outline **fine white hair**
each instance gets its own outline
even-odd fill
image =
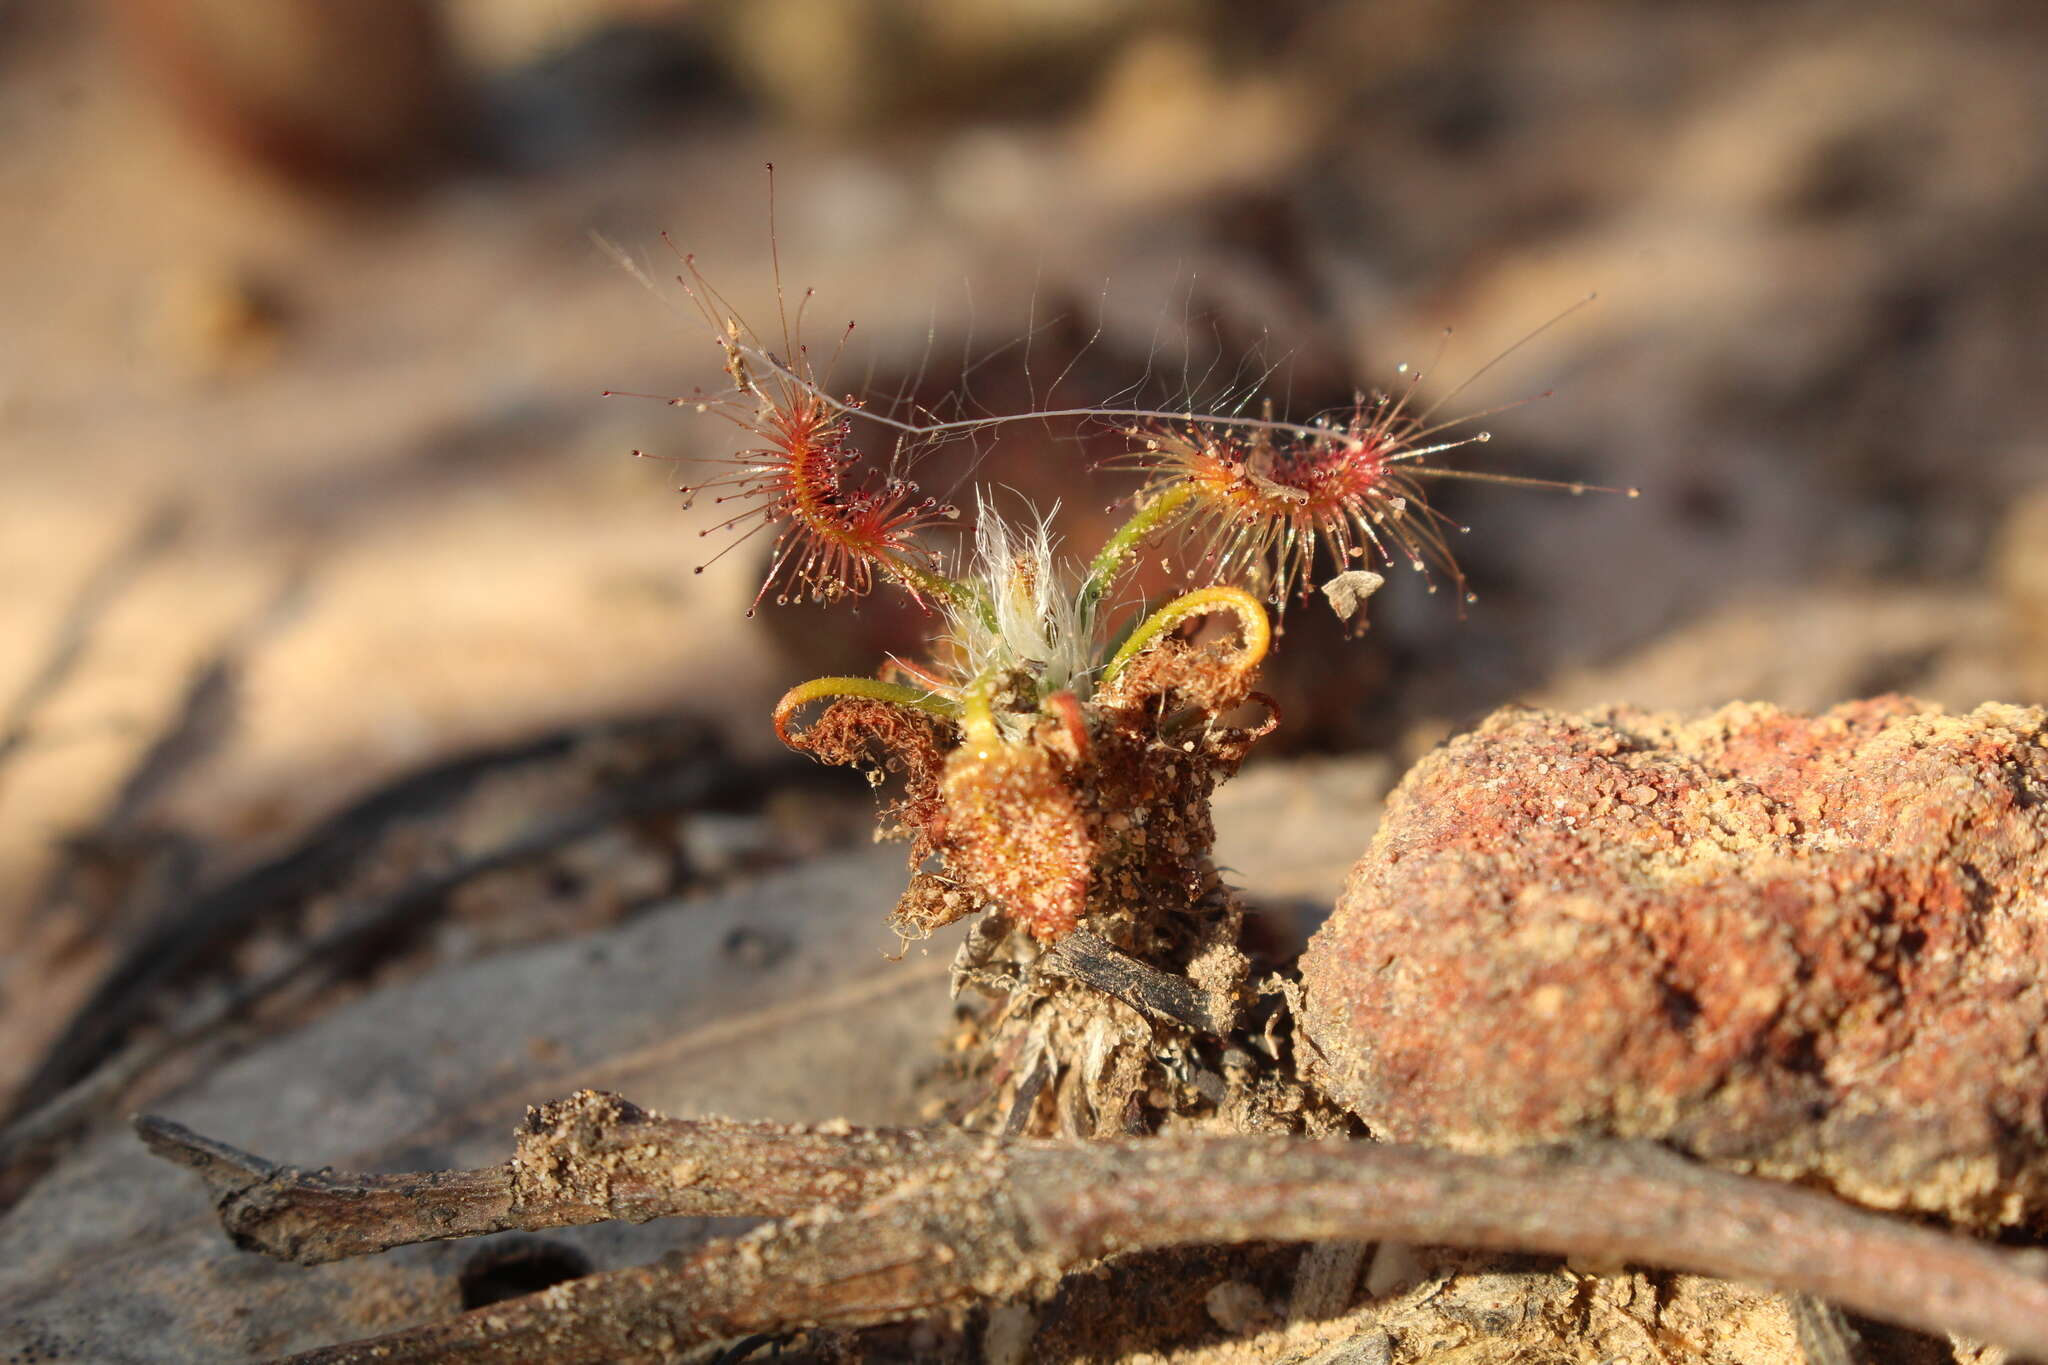
[[[1087,641],[1081,637],[1073,588],[1064,575],[1050,528],[1052,514],[1032,515],[1022,523],[1006,520],[983,496],[978,499],[971,580],[985,596],[986,612],[980,603],[961,607],[954,612],[953,629],[967,677],[1021,670],[1033,676],[1039,696],[1085,684],[1091,666]]]

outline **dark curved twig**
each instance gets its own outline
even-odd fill
[[[680,1262],[596,1274],[445,1322],[289,1358],[298,1365],[421,1365],[428,1361],[595,1361],[806,1326],[861,1327],[976,1302],[1044,1294],[1065,1274],[1104,1256],[1199,1243],[1384,1239],[1565,1255],[1678,1269],[1768,1285],[1916,1328],[1965,1333],[2029,1354],[2048,1354],[2048,1254],[2008,1250],[1858,1209],[1816,1192],[1700,1166],[1660,1148],[1630,1143],[1476,1157],[1408,1146],[1237,1138],[1155,1139],[1074,1146],[970,1137],[717,1124],[721,1140],[803,1152],[816,1182],[861,1173],[893,1188],[858,1205],[833,1201],[740,1238],[711,1244]],[[683,1163],[691,1187],[750,1188],[744,1160],[710,1171]],[[908,1177],[877,1150],[928,1141]],[[188,1138],[201,1163],[222,1160],[219,1145]],[[321,1174],[324,1181],[389,1180]]]
[[[463,798],[480,780],[505,770],[562,759],[586,744],[625,740],[673,746],[677,755],[669,764],[691,803],[714,801],[722,794],[758,790],[763,774],[732,763],[712,728],[692,718],[659,715],[578,725],[502,747],[477,750],[414,772],[374,791],[309,830],[292,849],[189,901],[130,947],[73,1016],[16,1096],[11,1120],[19,1120],[55,1100],[115,1055],[124,1039],[151,1012],[166,985],[193,972],[257,925],[336,885],[378,852],[388,831],[400,823],[426,816]],[[429,877],[421,885],[446,887],[441,878]]]
[[[34,671],[0,712],[0,766],[4,766],[32,737],[35,714],[65,685],[84,655],[101,620],[145,568],[179,540],[187,519],[185,509],[172,501],[156,504],[106,559],[94,567],[62,613]]]
[[[395,931],[416,924],[464,884],[493,872],[538,859],[617,824],[655,813],[693,808],[725,781],[721,773],[698,764],[666,777],[616,788],[561,815],[545,818],[501,844],[447,866],[345,913],[338,924],[298,944],[292,956],[269,970],[202,996],[159,1030],[125,1045],[68,1088],[0,1129],[0,1169],[100,1115],[138,1079],[166,1059],[193,1046],[305,976],[341,971],[362,960],[368,945],[385,941]]]

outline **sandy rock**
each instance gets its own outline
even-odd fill
[[[1818,1180],[1866,1204],[1931,1211],[1977,1227],[2037,1220],[2048,1193],[2045,957],[2048,947],[2048,720],[2042,710],[1989,704],[1963,716],[1894,696],[1807,716],[1741,703],[1697,719],[1630,711],[1504,711],[1420,763],[1393,797],[1375,841],[1304,958],[1305,1024],[1334,1088],[1380,1136],[1483,1150],[1601,1135],[1661,1138],[1704,1157],[1786,1178]]]

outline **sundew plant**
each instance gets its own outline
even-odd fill
[[[1218,1097],[1176,1093],[1173,1051],[1222,1034],[1261,997],[1238,941],[1243,911],[1212,867],[1209,796],[1280,717],[1257,683],[1282,611],[1320,595],[1355,624],[1384,567],[1406,567],[1468,596],[1448,540],[1462,530],[1425,497],[1430,479],[1471,478],[1584,492],[1591,487],[1446,467],[1441,458],[1489,439],[1470,416],[1444,420],[1418,397],[1422,373],[1314,419],[1097,406],[917,422],[834,390],[802,338],[804,308],[784,303],[777,263],[778,346],[741,321],[686,254],[678,281],[709,323],[728,384],[722,392],[665,400],[731,423],[739,441],[683,488],[724,548],[766,542],[768,562],[754,606],[802,598],[835,605],[885,591],[908,595],[931,622],[925,657],[879,659],[873,675],[812,678],[789,689],[773,710],[782,741],[827,763],[868,767],[878,787],[893,777],[889,827],[910,841],[912,878],[890,922],[907,940],[978,914],[954,979],[1002,1002],[972,1029],[996,1084],[991,1117],[1013,1131],[1115,1131],[1218,1108]],[[949,505],[919,488],[907,460],[864,457],[855,432],[865,422],[924,452],[1023,419],[1109,428],[1127,448],[1107,464],[1141,474],[1120,526],[1084,555],[1065,555],[1046,514],[1005,514],[987,488]],[[1154,1017],[1144,1030],[1075,1005],[1075,962],[1090,955],[1188,983],[1205,1014],[1197,1028]],[[1186,591],[1145,601],[1133,572],[1142,559],[1173,565]],[[1065,1100],[1045,1080],[1072,1075]]]

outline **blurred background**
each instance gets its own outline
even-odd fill
[[[1591,291],[1600,296],[1485,373],[1449,412],[1552,395],[1487,420],[1495,439],[1461,461],[1511,474],[1641,485],[1640,501],[1440,483],[1476,606],[1394,572],[1364,641],[1347,641],[1319,605],[1290,612],[1275,677],[1288,718],[1269,755],[1373,752],[1392,768],[1502,702],[1703,707],[1742,697],[1804,708],[1894,688],[1953,704],[2048,701],[2048,18],[2037,4],[1240,4],[1206,0],[12,0],[0,6],[0,1083],[18,1118],[69,1094],[107,1099],[230,1020],[282,1021],[375,977],[613,921],[662,896],[866,832],[866,797],[775,756],[765,710],[784,686],[913,645],[919,622],[887,604],[746,614],[766,544],[718,560],[665,463],[732,449],[729,425],[601,389],[683,394],[718,384],[717,353],[679,289],[644,290],[597,239],[671,279],[666,230],[765,334],[774,316],[765,162],[773,161],[783,281],[811,289],[811,340],[860,324],[833,386],[936,409],[1199,398],[1261,373],[1282,412],[1308,415],[1433,357],[1423,396],[1446,391]],[[1081,549],[1122,487],[1070,433],[1025,426],[980,452],[980,474],[1064,507]]]

